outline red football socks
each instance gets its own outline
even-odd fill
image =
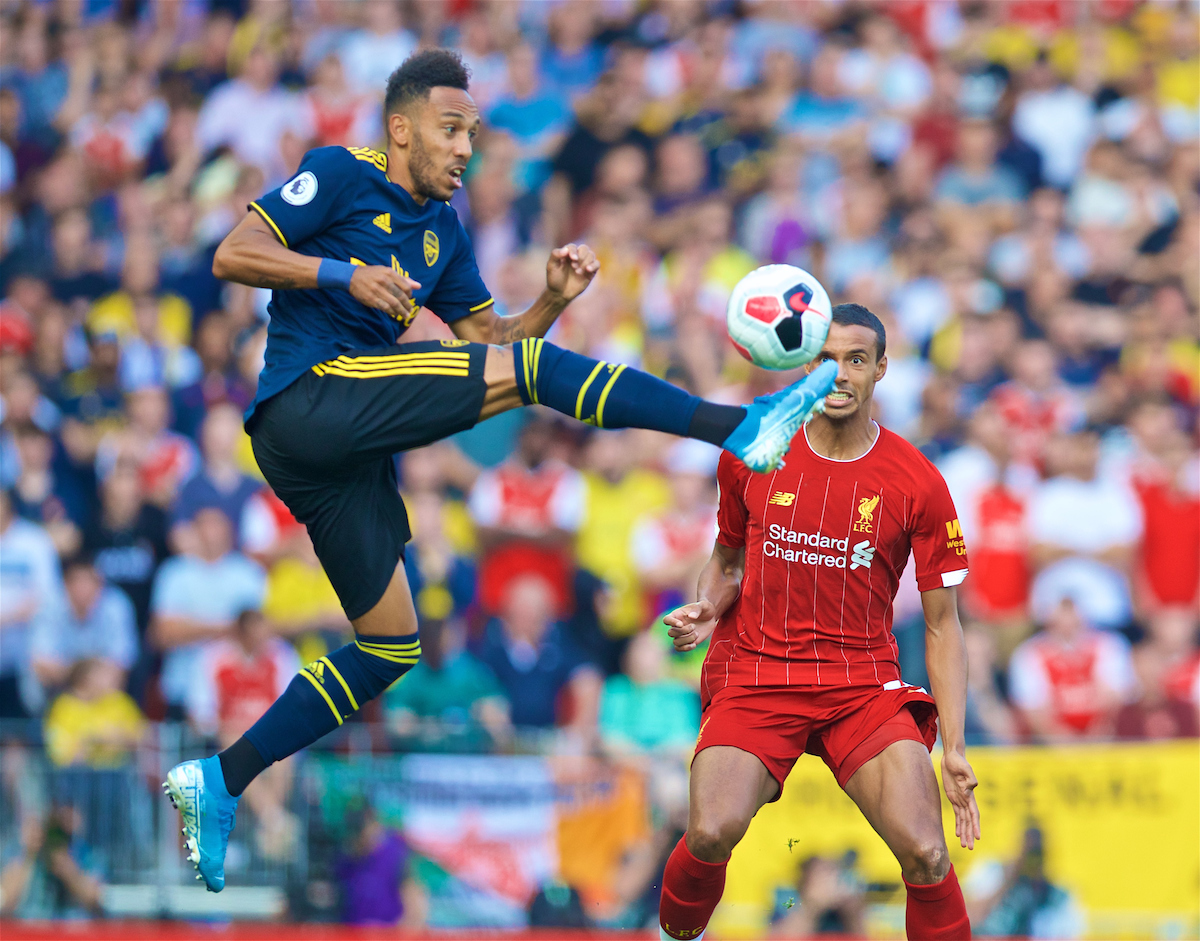
[[[907,892],[906,930],[909,941],[970,941],[971,929],[962,892],[952,866],[947,875],[941,882],[931,885],[915,885],[905,881]]]
[[[680,839],[667,861],[664,873],[660,902],[660,924],[664,932],[671,937],[685,941],[699,937],[707,925],[724,890],[727,861],[712,863],[699,860],[687,849],[685,837]]]

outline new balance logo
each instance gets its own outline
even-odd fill
[[[771,505],[777,505],[787,507],[792,505],[796,496],[795,494],[781,491],[776,491],[769,499],[768,503]]]
[[[373,223],[387,233],[391,234],[392,231],[390,219],[390,213],[383,213],[373,218]]]
[[[870,569],[873,558],[876,549],[870,545],[867,539],[853,546],[850,569],[854,570],[861,566]]]

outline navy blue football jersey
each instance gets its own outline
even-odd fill
[[[307,152],[295,177],[251,205],[285,246],[302,254],[360,264],[389,266],[420,283],[412,310],[401,319],[362,304],[348,292],[340,289],[275,290],[268,308],[270,315],[264,368],[260,374],[257,395],[247,414],[248,420],[256,405],[283,390],[312,366],[347,352],[395,344],[423,305],[448,323],[487,308],[493,301],[479,274],[469,239],[450,204],[431,200],[420,206],[404,188],[387,179],[387,155],[365,148],[323,147]]]

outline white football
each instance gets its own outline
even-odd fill
[[[826,290],[814,276],[800,268],[782,263],[761,267],[747,274],[734,288],[727,305],[727,330],[734,345],[743,356],[760,367],[775,370],[793,369],[812,361],[823,347],[831,324],[832,306]]]

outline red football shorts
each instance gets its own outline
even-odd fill
[[[936,705],[925,689],[896,682],[881,686],[852,686],[726,687],[715,693],[704,711],[695,754],[709,747],[723,745],[738,748],[759,757],[782,791],[786,777],[800,756],[806,752],[823,758],[843,788],[856,771],[892,743],[903,740],[921,741],[931,751],[937,736]]]

